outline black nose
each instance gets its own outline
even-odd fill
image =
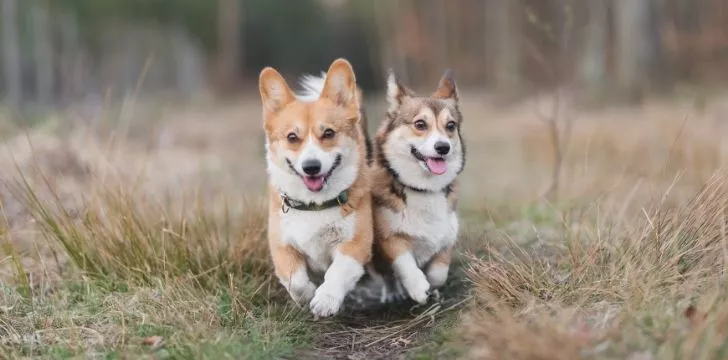
[[[321,168],[321,164],[319,160],[311,159],[307,160],[305,160],[302,165],[302,168],[305,174],[313,176],[316,175],[320,172]]]
[[[434,148],[436,152],[440,155],[445,155],[449,153],[450,149],[450,145],[446,142],[439,141],[435,143]]]

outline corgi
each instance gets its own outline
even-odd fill
[[[465,148],[461,133],[462,115],[459,108],[458,90],[451,71],[447,70],[442,77],[436,91],[430,96],[421,97],[399,82],[391,69],[387,81],[387,100],[389,107],[385,119],[378,128],[375,138],[372,193],[374,212],[374,232],[373,261],[366,267],[372,278],[393,280],[397,290],[403,288],[410,298],[421,304],[426,303],[429,294],[445,284],[448,276],[452,249],[458,237],[459,223],[457,212],[458,189],[457,178],[465,166]],[[382,295],[382,301],[393,295],[400,298],[404,294],[386,294],[386,287]],[[387,281],[390,290],[393,282]]]
[[[365,134],[361,122],[360,95],[352,65],[344,59],[337,59],[330,66],[324,79],[304,79],[306,94],[295,95],[281,74],[269,66],[262,70],[259,77],[259,91],[262,98],[269,195],[268,240],[275,274],[294,302],[302,306],[307,304],[315,318],[334,315],[338,313],[347,293],[353,289],[364,272],[364,265],[370,260],[373,234],[370,180]]]

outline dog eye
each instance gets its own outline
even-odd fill
[[[287,139],[289,143],[293,143],[297,141],[298,140],[298,136],[294,133],[292,132],[287,135]]]
[[[423,120],[416,120],[414,123],[414,127],[418,130],[425,130],[427,129],[427,125],[425,121]]]
[[[323,133],[322,138],[325,139],[330,139],[334,137],[335,133],[335,131],[331,129],[326,129]]]
[[[451,121],[447,123],[446,126],[447,131],[448,131],[452,132],[456,130],[457,126],[457,124],[455,122]]]

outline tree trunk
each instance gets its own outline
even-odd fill
[[[54,94],[54,71],[53,48],[50,36],[49,25],[49,12],[46,4],[32,4],[32,16],[34,47],[35,63],[35,73],[37,100],[41,106],[48,106],[52,105]]]
[[[82,98],[84,91],[90,90],[91,84],[84,84],[84,72],[87,64],[84,59],[81,44],[77,20],[73,12],[65,10],[57,14],[60,38],[60,54],[59,56],[60,70],[59,74],[60,96],[63,102],[71,102]]]
[[[650,0],[616,0],[615,16],[616,23],[617,71],[616,78],[620,93],[624,94],[630,102],[639,102],[646,92],[649,80],[648,81],[649,64],[651,56],[650,52],[652,39],[650,35]]]
[[[664,91],[669,90],[672,80],[672,72],[669,71],[669,62],[661,34],[661,24],[663,13],[663,9],[661,8],[662,2],[657,0],[650,0],[648,31],[649,45],[647,52],[648,54],[649,84],[652,91]]]
[[[18,23],[17,25],[18,13],[17,8],[18,0],[2,0],[2,22],[4,67],[3,71],[5,84],[6,98],[11,104],[17,106],[22,99],[22,73],[19,44]]]
[[[240,4],[239,0],[218,0],[218,28],[219,74],[219,83],[223,91],[232,91],[238,84],[241,73],[241,27]]]
[[[602,91],[606,86],[608,34],[609,17],[608,16],[608,0],[587,0],[585,5],[587,6],[586,11],[588,20],[582,39],[581,51],[578,68],[578,77],[580,85],[584,88],[591,94],[596,94]]]
[[[522,16],[521,12],[520,2],[515,0],[492,0],[489,4],[490,21],[494,26],[493,52],[495,56],[494,67],[494,79],[497,89],[505,93],[512,93],[518,91],[521,84],[522,45],[521,38],[521,20]]]
[[[418,75],[412,65],[412,61],[411,46],[405,46],[406,43],[418,40],[411,37],[417,37],[416,28],[417,17],[415,5],[411,0],[399,0],[393,2],[392,13],[388,18],[394,23],[393,30],[393,34],[388,34],[398,39],[393,42],[393,61],[392,66],[400,80],[405,84],[413,87],[413,81]]]
[[[196,48],[183,28],[177,27],[172,30],[172,43],[175,65],[175,78],[177,87],[180,94],[185,98],[189,98],[199,91],[204,81],[200,78],[201,70],[199,51],[200,50]]]
[[[449,61],[453,43],[449,41],[452,32],[448,32],[448,26],[447,17],[448,13],[445,1],[435,0],[429,6],[430,11],[428,16],[434,29],[435,49],[435,56],[434,66],[431,65],[428,70],[430,76],[432,77],[429,82],[436,85],[442,72],[446,68],[452,67]]]

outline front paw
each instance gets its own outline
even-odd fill
[[[316,286],[310,281],[307,282],[290,286],[288,290],[289,294],[294,302],[300,307],[309,302],[314,296],[316,290]]]
[[[314,296],[310,303],[310,308],[315,318],[332,316],[338,313],[344,298],[339,292],[330,290],[320,287],[316,291]]]
[[[430,288],[430,284],[425,277],[424,274],[420,273],[419,276],[412,276],[402,281],[405,288],[408,294],[412,299],[420,304],[424,304],[427,302],[428,294],[427,293]]]

